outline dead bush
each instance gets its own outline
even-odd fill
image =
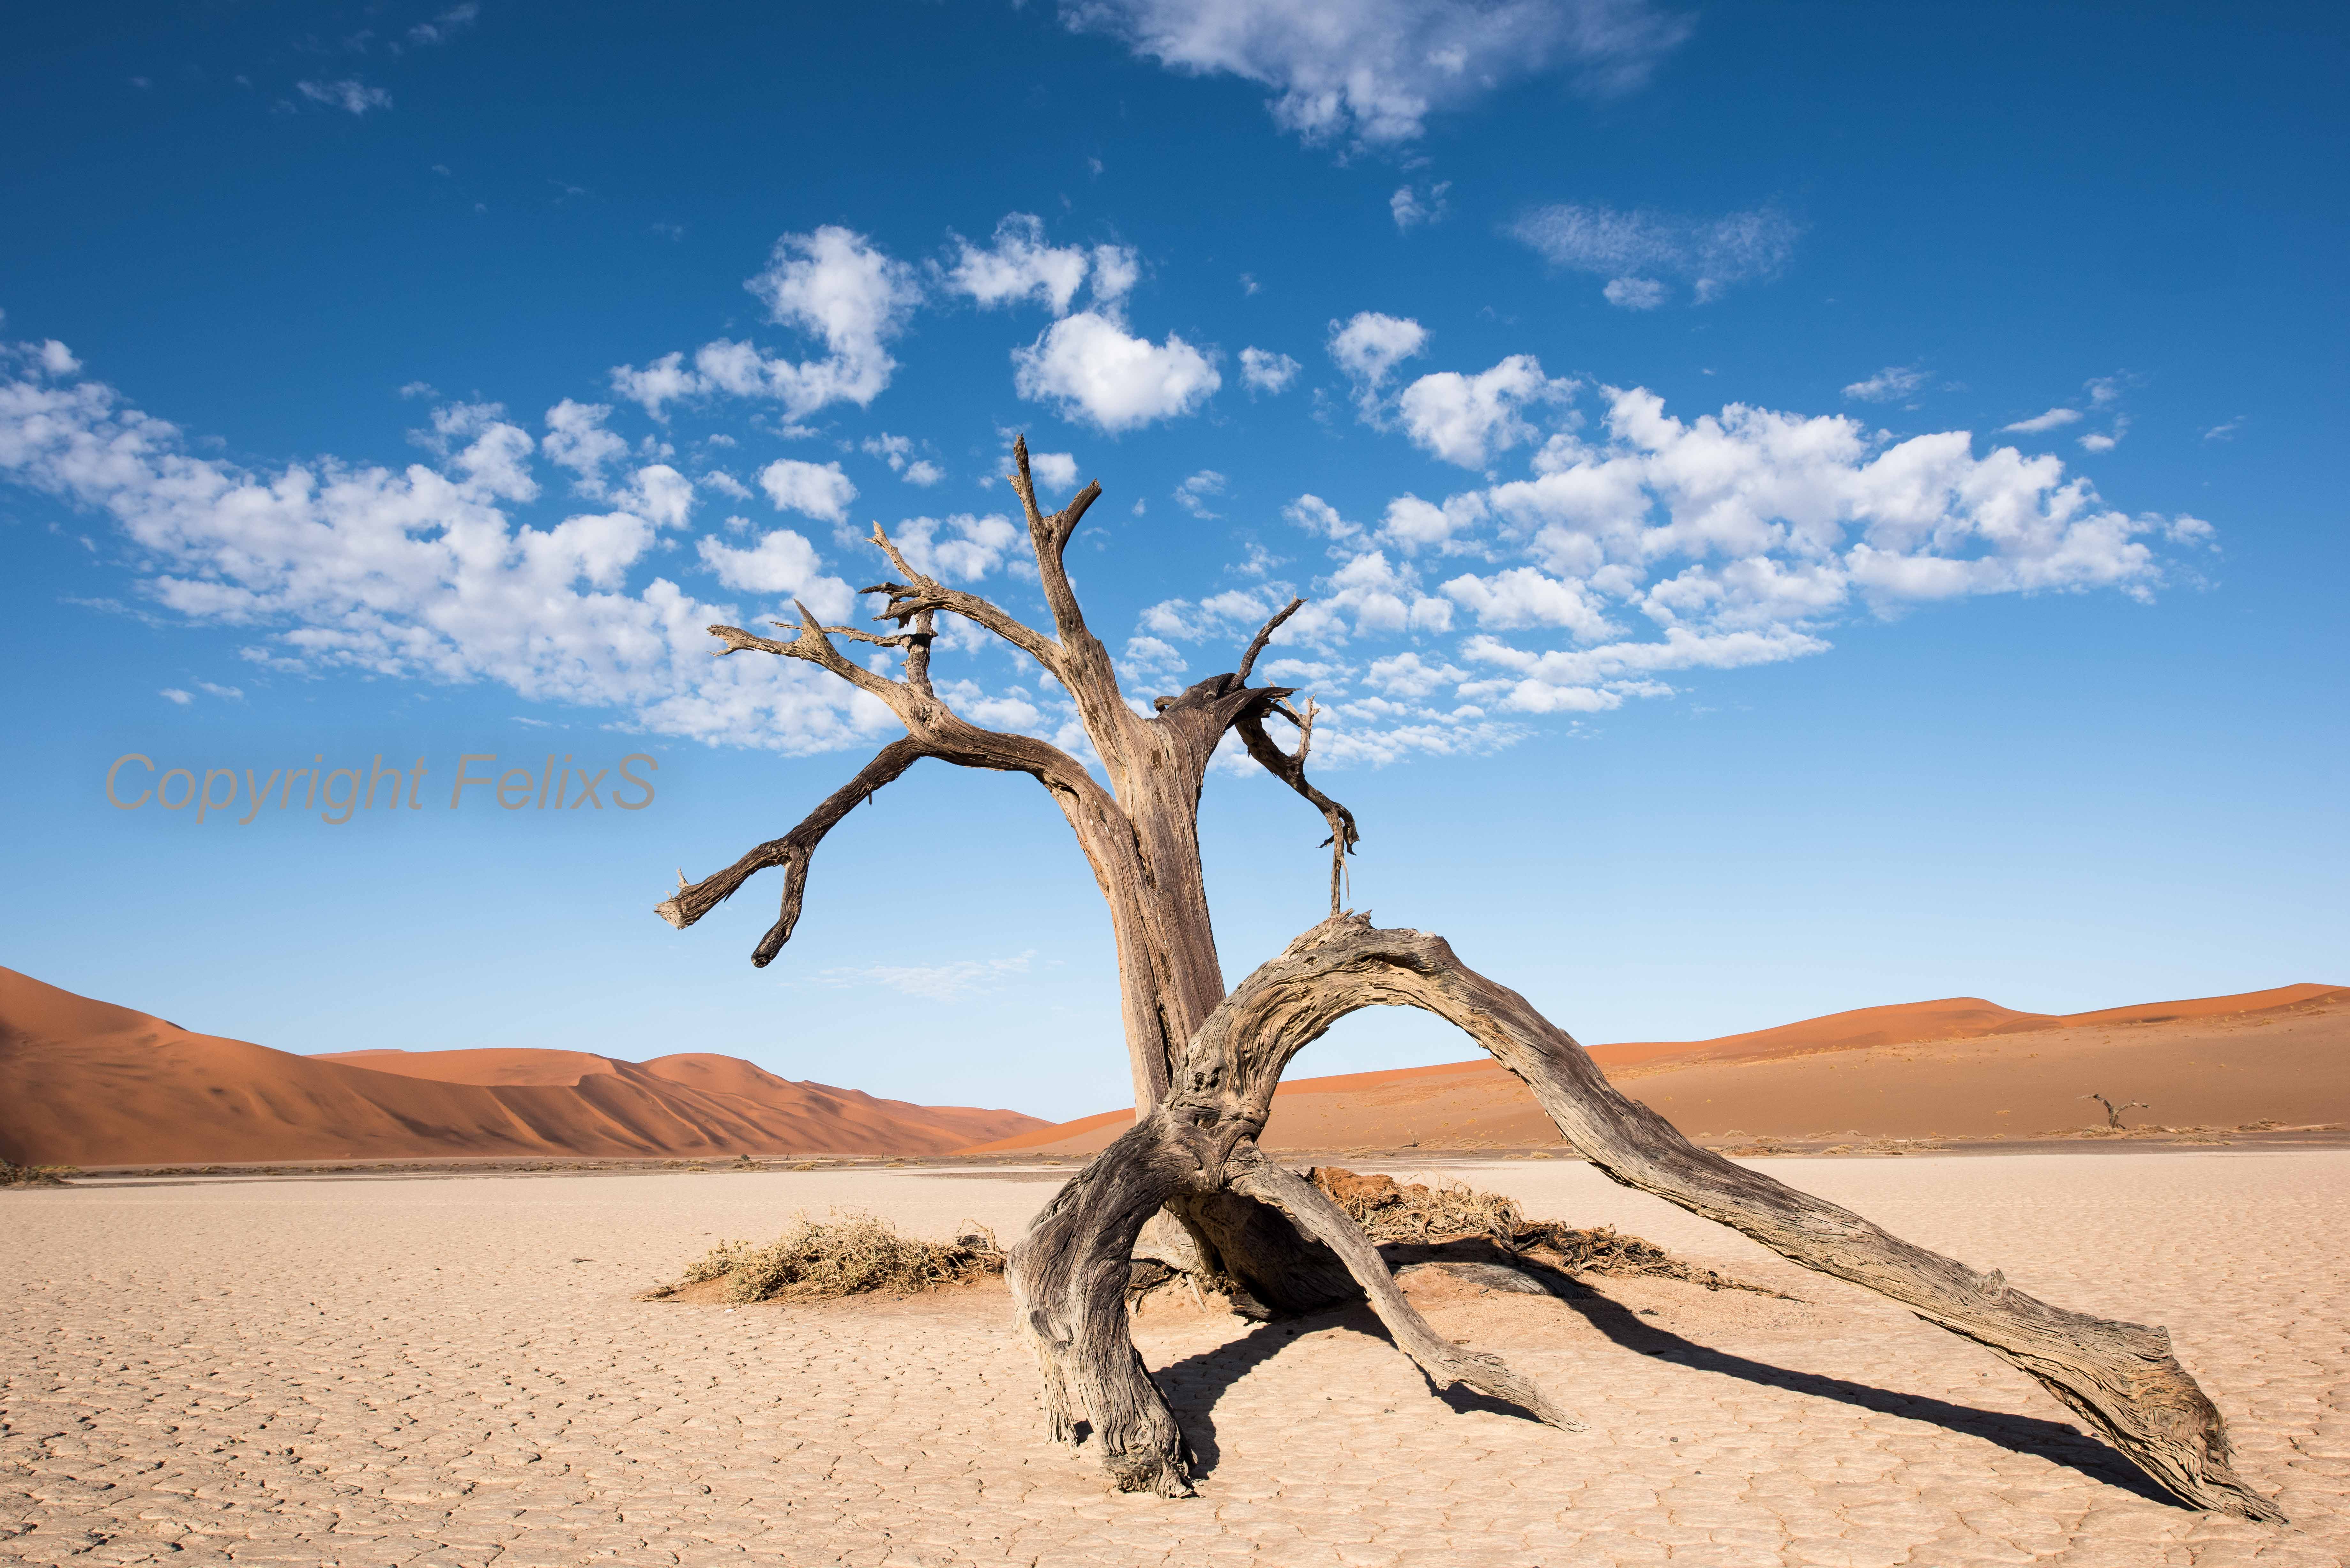
[[[1325,1167],[1311,1168],[1308,1177],[1377,1242],[1430,1246],[1472,1239],[1487,1239],[1511,1253],[1529,1255],[1570,1274],[1639,1275],[1683,1280],[1714,1291],[1728,1289],[1775,1296],[1783,1293],[1680,1262],[1652,1242],[1607,1228],[1578,1229],[1555,1221],[1528,1221],[1513,1199],[1452,1182],[1438,1187],[1399,1183],[1388,1177]]]
[[[819,1222],[796,1214],[794,1228],[777,1241],[760,1247],[747,1241],[723,1241],[688,1267],[677,1281],[652,1293],[657,1298],[671,1296],[693,1285],[723,1280],[723,1300],[736,1304],[778,1299],[823,1299],[873,1293],[906,1294],[1003,1272],[1005,1255],[991,1229],[969,1224],[952,1242],[935,1242],[905,1236],[886,1220],[854,1210]]]
[[[0,1187],[13,1188],[59,1187],[68,1185],[67,1179],[79,1173],[78,1168],[71,1166],[20,1166],[0,1158]]]

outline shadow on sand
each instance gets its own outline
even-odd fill
[[[1973,1407],[1926,1396],[1898,1393],[1835,1377],[1787,1368],[1702,1345],[1648,1322],[1619,1303],[1565,1276],[1514,1259],[1512,1266],[1534,1276],[1548,1293],[1623,1348],[1748,1382],[1923,1422],[2080,1472],[2147,1501],[2183,1507],[2112,1449],[2067,1423]],[[1217,1349],[1177,1360],[1154,1374],[1197,1458],[1195,1475],[1212,1476],[1220,1459],[1211,1411],[1224,1392],[1304,1333],[1340,1326],[1386,1340],[1388,1333],[1366,1303],[1263,1326]],[[1518,1407],[1457,1386],[1437,1397],[1457,1412],[1480,1410],[1532,1422]]]

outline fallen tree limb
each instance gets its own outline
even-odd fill
[[[1233,990],[1193,1035],[1166,1097],[1061,1191],[1012,1251],[1007,1274],[1043,1366],[1051,1428],[1065,1439],[1088,1417],[1116,1484],[1176,1497],[1189,1492],[1189,1455],[1179,1429],[1130,1343],[1124,1300],[1129,1254],[1143,1221],[1164,1202],[1235,1192],[1273,1203],[1346,1261],[1403,1347],[1436,1380],[1471,1381],[1469,1354],[1437,1338],[1395,1291],[1367,1239],[1302,1179],[1275,1168],[1255,1147],[1281,1074],[1295,1054],[1346,1015],[1371,1004],[1417,1006],[1454,1023],[1528,1085],[1569,1142],[1609,1177],[1739,1231],[1795,1262],[1881,1293],[2026,1371],[2165,1489],[2193,1507],[2275,1522],[2282,1513],[2234,1473],[2223,1418],[2172,1354],[2164,1330],[2065,1311],[2010,1288],[1997,1270],[1985,1273],[1905,1241],[1848,1210],[1796,1190],[1691,1144],[1659,1115],[1614,1089],[1576,1044],[1514,992],[1463,966],[1440,938],[1412,930],[1377,930],[1361,916],[1336,916],[1310,930]],[[1547,1419],[1565,1421],[1537,1387],[1503,1368],[1476,1367],[1483,1386]]]

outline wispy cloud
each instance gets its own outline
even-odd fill
[[[1107,35],[1181,75],[1233,75],[1274,90],[1268,107],[1277,125],[1312,143],[1392,146],[1419,138],[1431,113],[1466,108],[1505,83],[1567,68],[1589,91],[1621,92],[1639,86],[1659,58],[1688,36],[1690,24],[1638,0],[1062,0],[1062,19],[1072,31]]]
[[[368,85],[354,78],[330,81],[300,80],[296,87],[305,98],[320,104],[343,109],[355,116],[362,116],[373,109],[389,109],[394,101],[388,90]]]
[[[1733,284],[1778,277],[1792,259],[1801,227],[1784,214],[1768,206],[1709,218],[1616,209],[1606,205],[1563,203],[1535,208],[1507,227],[1505,233],[1531,247],[1555,266],[1611,278],[1606,296],[1611,304],[1636,309],[1653,308],[1664,302],[1664,277],[1688,283],[1693,303],[1710,303]]]
[[[1891,401],[1907,397],[1917,391],[1928,379],[1927,372],[1920,367],[1888,366],[1864,380],[1846,385],[1843,389],[1843,396],[1848,400],[1877,402]]]
[[[827,969],[817,977],[827,985],[841,988],[875,984],[932,1001],[949,1002],[998,989],[1008,977],[1029,973],[1035,954],[1033,950],[1011,957],[984,960],[969,960],[937,965],[879,965]]]

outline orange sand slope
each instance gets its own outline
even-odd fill
[[[92,1001],[0,967],[0,1156],[22,1163],[118,1164],[514,1156],[606,1157],[809,1153],[934,1154],[1048,1126],[1013,1111],[923,1106],[775,1076],[736,1058],[691,1053],[635,1064],[575,1051],[502,1049],[432,1052],[376,1051],[309,1057],[192,1032],[140,1012]]]
[[[2296,1125],[2350,1121],[2350,988],[2298,985],[2255,992],[2061,1015],[2017,1012],[1974,997],[1865,1009],[1710,1041],[1594,1045],[1588,1053],[1616,1083],[1694,1136],[1858,1134],[1870,1137],[2025,1137],[2103,1120],[2086,1093],[2150,1103],[2131,1123],[2230,1127],[2266,1118]],[[1426,1067],[1297,1080],[1279,1088],[1263,1142],[1275,1148],[1527,1147],[1557,1142],[1557,1133],[1523,1085],[1489,1059]],[[1099,1149],[1132,1121],[1129,1112],[1112,1112],[1006,1138],[985,1148],[1076,1153]]]

